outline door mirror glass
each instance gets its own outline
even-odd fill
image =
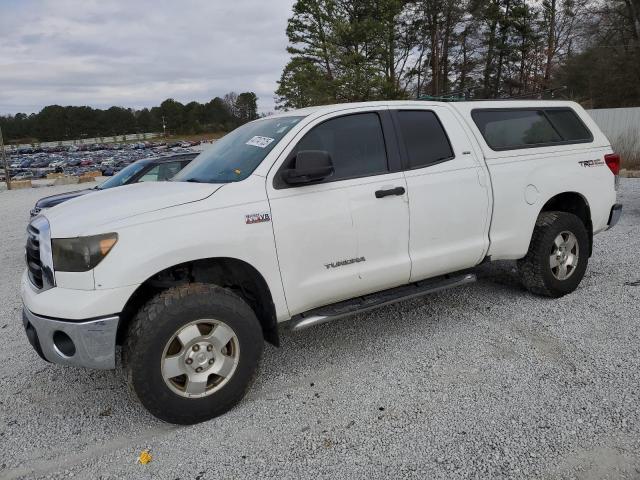
[[[294,168],[287,169],[282,171],[283,180],[289,184],[302,184],[314,182],[322,180],[333,174],[334,169],[331,157],[327,151],[319,150],[302,150],[297,153],[295,159]]]

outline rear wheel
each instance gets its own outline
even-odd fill
[[[190,284],[169,289],[155,297],[142,308],[131,323],[123,352],[123,365],[127,381],[143,405],[155,416],[168,422],[180,424],[192,424],[218,416],[233,407],[244,395],[254,376],[263,348],[262,329],[253,311],[245,301],[231,291],[213,285]]]
[[[567,212],[541,212],[535,226],[528,253],[524,258],[518,261],[519,272],[524,286],[533,293],[553,297],[560,297],[575,290],[583,277],[588,263],[588,235],[585,225],[578,217]]]

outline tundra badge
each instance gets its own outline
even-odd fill
[[[360,257],[338,261],[323,265],[327,268],[325,269],[335,268],[355,263],[363,262],[366,261],[365,257],[363,256],[361,257]]]

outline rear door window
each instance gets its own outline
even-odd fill
[[[472,111],[472,117],[486,142],[493,150],[505,150],[523,148],[528,148],[591,141],[592,135],[571,109],[516,109],[476,110]]]
[[[402,110],[397,112],[397,120],[401,136],[405,144],[408,164],[406,168],[411,169],[421,168],[454,158],[451,145],[445,131],[435,113],[430,111],[406,111]]]

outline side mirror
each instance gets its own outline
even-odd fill
[[[287,184],[296,185],[314,182],[322,180],[334,173],[334,169],[331,158],[328,152],[319,150],[305,150],[297,153],[295,159],[295,168],[287,169],[282,172],[282,178]]]

